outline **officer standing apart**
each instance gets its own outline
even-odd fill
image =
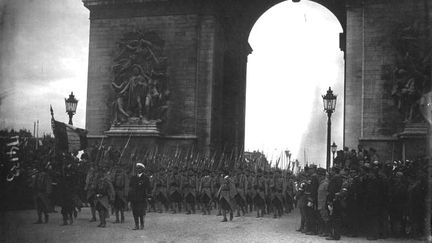
[[[144,173],[145,166],[141,163],[137,163],[136,168],[137,174],[133,176],[130,180],[128,199],[131,204],[131,207],[134,219],[135,224],[135,228],[132,230],[144,229],[144,217],[146,212],[147,202],[147,194],[151,192],[151,187],[149,178]]]

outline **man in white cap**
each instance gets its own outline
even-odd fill
[[[136,170],[137,174],[133,176],[130,180],[129,189],[128,199],[130,202],[135,224],[135,228],[132,230],[144,229],[144,217],[146,212],[147,202],[147,194],[151,194],[151,188],[150,181],[147,175],[144,174],[145,166],[141,163],[136,163]]]

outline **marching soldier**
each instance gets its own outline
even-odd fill
[[[156,207],[159,213],[162,213],[162,204],[165,208],[166,211],[168,208],[169,201],[167,195],[167,180],[166,176],[163,175],[163,171],[161,168],[161,170],[156,173],[155,172],[154,179],[153,190],[152,195],[156,202]]]
[[[264,178],[267,190],[265,194],[265,208],[264,213],[266,214],[270,214],[272,210],[271,205],[272,205],[271,203],[270,186],[271,182],[273,179],[273,172],[271,171],[268,172],[264,171]]]
[[[177,207],[180,213],[181,211],[182,194],[181,191],[181,176],[178,172],[178,168],[174,167],[171,175],[168,179],[169,192],[170,202],[171,200],[172,213],[176,213],[176,209]]]
[[[218,210],[217,216],[221,216],[222,214],[221,209],[218,198],[218,191],[221,186],[223,183],[224,182],[223,173],[219,172],[221,171],[215,171],[217,172],[213,174],[214,188],[216,188],[218,189],[214,191],[213,200],[215,202],[215,206]]]
[[[246,176],[247,183],[246,188],[246,211],[252,212],[253,208],[253,200],[254,196],[253,183],[254,177],[249,169],[248,171],[247,169]]]
[[[188,169],[184,174],[182,178],[181,187],[182,190],[184,194],[184,197],[186,209],[186,214],[196,213],[195,212],[196,192],[197,183],[196,178],[192,170]]]
[[[112,174],[111,181],[114,187],[115,193],[115,198],[113,206],[116,218],[115,224],[116,223],[124,223],[124,209],[125,211],[127,205],[126,194],[126,188],[127,182],[126,174],[122,168],[117,164],[114,168],[114,173]],[[120,214],[121,219],[119,219],[119,212]]]
[[[283,197],[284,193],[283,188],[284,184],[282,176],[281,178],[280,170],[277,170],[272,181],[271,182],[270,186],[271,192],[271,203],[273,211],[273,216],[274,218],[281,217],[283,212],[283,204],[284,200]]]
[[[233,213],[235,209],[235,206],[234,197],[237,192],[234,184],[231,180],[227,174],[224,178],[224,181],[221,186],[218,192],[219,203],[222,210],[223,219],[222,222],[227,222],[227,218],[226,216],[228,210],[230,214],[230,221],[232,221],[233,217]]]
[[[240,209],[242,212],[243,217],[245,214],[245,210],[247,210],[246,206],[246,195],[247,179],[244,173],[243,173],[238,170],[237,173],[236,177],[234,178],[235,184],[237,190],[235,195],[234,198],[237,205],[237,213],[236,217],[240,217]]]
[[[75,208],[74,200],[74,196],[76,192],[76,178],[73,173],[71,163],[65,167],[63,176],[60,181],[59,185],[60,191],[60,200],[61,212],[63,219],[63,225],[73,224],[73,215]]]
[[[213,181],[209,174],[209,170],[204,170],[204,176],[205,177],[201,178],[199,189],[199,190],[201,197],[202,209],[203,215],[207,215],[206,214],[210,215],[211,205],[210,205],[212,200],[214,188],[213,187]]]
[[[146,213],[147,201],[147,196],[151,190],[150,182],[148,177],[144,173],[145,166],[141,163],[137,163],[136,168],[137,174],[133,176],[130,180],[129,189],[128,199],[131,204],[132,213],[134,218],[135,226],[132,230],[144,229],[144,217]]]
[[[262,217],[265,209],[265,200],[267,192],[267,184],[265,179],[263,176],[261,171],[259,170],[256,176],[253,184],[255,193],[254,194],[254,201],[255,207],[257,211],[257,218]]]
[[[294,182],[292,176],[292,174],[288,173],[287,172],[287,176],[285,173],[284,183],[286,184],[284,185],[285,191],[285,199],[286,213],[290,213],[294,208],[294,203],[295,187]]]
[[[95,200],[94,202],[96,210],[98,211],[100,223],[97,227],[106,227],[106,220],[109,216],[109,204],[113,204],[115,197],[115,193],[114,188],[110,180],[106,174],[106,169],[102,169],[98,174],[97,179],[95,190]]]
[[[35,206],[37,211],[38,219],[35,223],[40,225],[42,222],[42,213],[44,216],[44,223],[48,223],[49,218],[49,214],[48,214],[51,210],[51,203],[48,196],[52,193],[52,188],[51,179],[49,175],[45,170],[45,168],[41,168],[41,171],[35,174],[32,179],[32,186],[34,197],[33,195]]]

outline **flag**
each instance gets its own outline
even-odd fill
[[[87,137],[86,139],[87,131],[84,129],[77,128],[67,124],[52,119],[51,123],[55,139],[56,150],[62,151],[73,152],[85,149],[87,146]]]

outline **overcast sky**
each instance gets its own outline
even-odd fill
[[[286,1],[275,6],[269,10],[258,20],[251,33],[249,40],[254,52],[248,57],[246,124],[246,137],[245,148],[249,150],[264,150],[267,155],[275,160],[282,150],[289,149],[293,154],[293,158],[304,159],[304,150],[309,160],[324,165],[326,134],[326,116],[322,109],[322,96],[330,85],[338,96],[336,112],[333,117],[333,139],[338,145],[342,145],[343,77],[343,53],[339,51],[338,36],[342,29],[334,15],[321,5],[307,1],[296,3]],[[65,111],[64,100],[72,90],[79,101],[77,113],[74,117],[74,125],[85,128],[85,112],[87,79],[89,27],[89,13],[80,0],[0,0],[0,66],[0,96],[2,97],[0,107],[0,128],[25,128],[33,131],[33,121],[40,120],[40,133],[51,133],[50,123],[49,104],[53,106],[56,119],[67,122],[67,115]]]
[[[0,85],[1,95],[6,97],[1,101],[0,112],[0,126],[10,128],[26,128],[33,131],[33,122],[39,119],[40,127],[40,133],[51,133],[49,105],[52,104],[56,119],[67,122],[67,115],[65,111],[64,99],[73,91],[79,101],[77,113],[74,117],[74,125],[85,127],[85,113],[89,31],[89,12],[79,0],[8,0],[0,1],[2,22],[0,36]]]

